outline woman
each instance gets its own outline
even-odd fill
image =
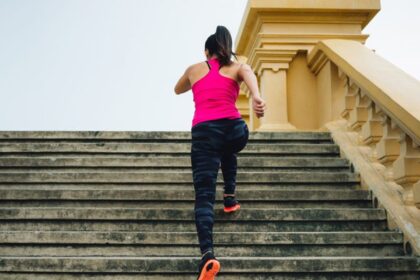
[[[217,26],[216,33],[209,36],[205,43],[205,55],[208,60],[189,66],[174,88],[176,94],[180,94],[192,89],[195,105],[195,111],[192,123],[191,133],[192,137],[191,152],[191,158],[195,195],[195,205],[194,210],[196,227],[202,256],[199,266],[199,280],[213,279],[220,269],[220,262],[214,257],[212,231],[214,220],[214,206],[217,176],[220,165],[222,170],[224,182],[224,211],[228,213],[238,210],[240,206],[235,197],[235,189],[237,165],[237,153],[243,149],[247,143],[249,135],[248,127],[235,105],[236,100],[239,94],[239,85],[243,80],[250,90],[252,98],[252,107],[258,118],[263,117],[266,106],[264,101],[260,96],[256,77],[249,65],[231,61],[232,55],[236,56],[232,49],[232,39],[229,31],[223,26]]]

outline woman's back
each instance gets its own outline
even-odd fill
[[[192,86],[197,81],[204,77],[209,71],[209,67],[205,61],[193,65],[190,72],[189,77]],[[242,65],[243,64],[233,61],[232,61],[231,65],[227,65],[220,68],[219,73],[223,76],[233,79],[239,82],[240,84],[240,78],[238,74],[239,70]]]
[[[238,70],[240,67],[240,63],[234,63],[221,67],[217,58],[213,58],[206,61],[206,62],[197,64],[192,67],[189,78],[191,82],[193,94],[193,99],[195,103],[195,110],[192,122],[192,126],[205,121],[226,118],[232,119],[241,118],[241,115],[236,107],[235,103],[239,94]]]

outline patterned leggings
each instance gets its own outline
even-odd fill
[[[213,250],[213,245],[212,232],[214,221],[214,208],[216,184],[219,167],[221,167],[224,181],[224,194],[235,194],[237,163],[237,153],[245,147],[248,141],[249,133],[248,127],[246,123],[242,118],[232,119],[223,118],[199,123],[191,128],[191,135],[192,139],[191,148],[191,160],[195,193],[195,205],[194,209],[196,226],[201,253],[203,254],[209,249]]]

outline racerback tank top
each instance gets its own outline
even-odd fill
[[[216,57],[207,61],[210,67],[209,71],[207,74],[192,85],[193,98],[195,105],[195,110],[192,122],[192,126],[205,121],[224,118],[233,119],[241,118],[242,117],[235,104],[238,97],[240,88],[238,83],[234,79],[221,75],[219,72],[220,65]]]

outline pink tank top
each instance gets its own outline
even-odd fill
[[[241,118],[242,117],[235,104],[238,97],[240,88],[238,83],[234,79],[224,76],[219,73],[219,67],[220,65],[217,59],[208,60],[211,69],[205,76],[192,85],[193,98],[195,105],[195,110],[192,122],[192,126],[205,121],[224,118],[233,119]]]

